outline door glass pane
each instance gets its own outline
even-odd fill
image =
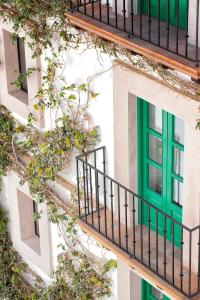
[[[151,295],[155,297],[156,299],[161,300],[163,299],[163,294],[162,293],[152,286],[151,289]]]
[[[183,202],[183,184],[182,182],[175,179],[173,179],[173,201],[178,204],[182,206]]]
[[[174,150],[174,172],[178,175],[183,177],[183,173],[184,161],[184,155],[183,151],[182,151],[175,147]]]
[[[175,117],[174,120],[174,140],[179,143],[184,145],[184,121],[182,119]]]
[[[154,105],[150,104],[149,105],[149,128],[150,128],[160,133],[162,133],[162,110]]]
[[[149,165],[149,188],[155,192],[159,194],[163,193],[162,192],[162,172],[158,169],[155,167],[151,165]]]
[[[161,140],[157,138],[152,135],[149,135],[149,158],[154,161],[160,164],[162,164],[162,142]]]

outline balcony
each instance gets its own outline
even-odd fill
[[[187,298],[191,299],[200,294],[200,278],[198,274],[200,273],[200,225],[194,228],[190,228],[178,222],[169,215],[164,212],[140,197],[132,191],[128,189],[106,174],[105,147],[102,147],[78,157],[77,158],[77,175],[78,197],[78,208],[80,220],[105,239],[124,253],[129,255],[129,260],[136,261],[140,267],[150,272],[152,278],[156,277],[169,285]]]
[[[168,66],[182,71],[190,75],[195,79],[200,78],[199,61],[200,63],[200,27],[199,0],[159,0],[155,2],[155,0],[90,0],[71,0],[71,8],[72,14],[69,14],[69,19],[76,25],[93,32],[102,35],[102,30],[110,33],[103,35],[108,40],[115,41],[114,35],[118,44],[123,39],[127,41],[120,43],[131,50],[148,57],[152,57],[158,61]],[[85,25],[88,21],[88,27]]]

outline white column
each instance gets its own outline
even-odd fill
[[[126,13],[126,17],[130,17],[131,9],[131,1],[133,1],[133,10],[134,14],[137,14],[138,10],[137,6],[137,1],[133,0],[125,0],[125,7]],[[117,0],[117,12],[119,15],[123,15],[123,0]],[[113,12],[115,12],[115,0],[112,0],[112,4]]]
[[[188,0],[189,2],[189,6],[188,23],[188,30],[189,38],[188,40],[190,44],[195,45],[196,45],[196,41],[197,31],[196,27],[197,21],[197,4],[198,0]],[[200,0],[199,2],[199,8],[198,33],[198,37],[199,41],[198,42],[200,48]]]

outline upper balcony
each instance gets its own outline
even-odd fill
[[[94,236],[96,231],[97,238],[102,244],[120,256],[142,276],[149,279],[165,291],[167,290],[173,299],[199,299],[200,293],[200,225],[194,228],[190,228],[179,222],[175,219],[122,185],[106,174],[105,151],[105,147],[101,148],[77,157],[78,209],[81,222],[86,224],[86,229],[91,228],[87,231]],[[166,284],[170,287],[166,290]],[[178,291],[178,295],[172,293]]]
[[[71,0],[71,5],[72,13],[67,15],[73,24],[96,34],[106,39],[117,43],[122,46],[145,56],[153,59],[173,69],[179,70],[189,75],[196,80],[200,79],[200,70],[199,66],[200,58],[200,0],[76,0]]]

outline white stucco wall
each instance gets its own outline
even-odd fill
[[[108,56],[98,52],[95,49],[85,50],[85,44],[80,50],[70,50],[63,54],[65,62],[65,70],[63,74],[67,84],[76,83],[80,84],[83,83],[87,83],[92,77],[91,87],[94,92],[99,93],[96,99],[91,100],[91,103],[88,112],[95,126],[99,126],[100,140],[96,146],[106,145],[106,153],[107,167],[110,175],[113,176],[114,172],[113,148],[114,143],[113,136],[113,95],[112,62]],[[63,175],[70,181],[75,184],[76,183],[75,160],[70,170],[68,169],[63,172]],[[50,116],[48,111],[45,116],[46,129],[51,127]],[[41,59],[41,68],[45,70],[45,63],[44,59]]]
[[[195,123],[198,116],[198,104],[192,100],[179,94],[137,73],[125,70],[118,66],[114,70],[114,78],[113,75],[112,63],[107,55],[97,55],[96,50],[88,50],[83,52],[84,46],[83,49],[67,51],[64,55],[66,66],[64,75],[68,83],[85,83],[92,74],[94,78],[92,85],[95,92],[100,93],[98,97],[92,101],[89,111],[94,124],[100,127],[101,138],[98,146],[102,145],[106,146],[107,171],[111,177],[115,177],[122,183],[133,189],[129,175],[130,167],[127,155],[132,155],[128,151],[124,153],[124,148],[130,145],[128,138],[129,123],[127,122],[130,111],[128,106],[129,92],[134,96],[138,96],[172,113],[185,120],[186,124],[185,143],[185,151],[186,155],[185,164],[185,197],[191,201],[186,202],[183,217],[188,226],[193,226],[199,224],[200,218],[200,191],[198,183],[200,164],[200,155],[199,133],[195,128]],[[52,269],[55,269],[57,263],[56,258],[60,251],[57,246],[60,242],[56,226],[51,224],[49,231],[49,240],[51,244],[51,255],[50,260],[52,265]],[[76,180],[75,166],[73,162],[70,170],[66,170],[63,174],[69,181],[75,184]],[[6,204],[8,210],[12,213],[13,208],[9,201],[10,197],[15,199],[15,195],[13,189],[7,194],[9,189],[7,185],[5,189],[5,194],[8,198]],[[112,300],[121,300],[123,296],[117,297],[117,276],[115,271],[113,274],[113,293]],[[24,107],[20,110],[17,110],[15,116],[21,119],[20,113],[22,112],[22,118],[27,116],[30,108]],[[48,111],[45,116],[45,124],[46,128],[50,128],[50,122]],[[64,197],[68,198],[64,190],[58,186],[54,188]],[[30,266],[39,272],[32,259],[26,259]],[[124,264],[121,264],[119,268],[120,274],[130,273],[130,270],[124,267],[124,273],[120,271]],[[24,256],[24,250],[20,250],[18,245],[19,241],[14,240],[16,247]],[[136,184],[136,172],[131,171],[131,177],[135,176],[134,181]],[[15,222],[15,226],[11,224],[11,237],[15,229],[12,226],[18,227]],[[44,59],[41,59],[41,68],[45,68],[45,64]],[[97,252],[96,248],[93,244],[92,248],[95,253]],[[193,192],[191,195],[191,185],[193,188]],[[4,94],[0,95],[2,104],[2,98]],[[107,255],[113,257],[108,251]],[[127,129],[127,133],[122,131]],[[119,164],[120,160],[123,166]],[[123,125],[119,128],[119,124]],[[8,178],[8,182],[12,179]],[[128,285],[130,288],[130,281]],[[123,144],[122,148],[119,147]]]

